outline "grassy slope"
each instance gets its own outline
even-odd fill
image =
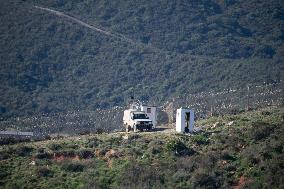
[[[281,28],[283,24],[283,4],[279,1],[210,1],[206,0],[198,1],[123,1],[52,1],[15,0],[1,2],[0,13],[1,24],[0,29],[0,61],[1,65],[0,76],[1,86],[0,117],[13,117],[38,113],[61,112],[72,110],[90,110],[124,104],[124,100],[134,93],[141,100],[163,101],[173,96],[185,93],[244,86],[248,83],[270,82],[283,79],[283,32]],[[116,33],[120,33],[140,44],[132,44],[106,36],[40,10],[33,8],[34,4],[61,11],[94,25]]]
[[[1,146],[0,177],[0,188],[83,188],[166,188],[227,188],[231,186],[246,186],[252,188],[260,188],[264,187],[275,188],[284,187],[283,166],[284,155],[283,150],[284,142],[283,138],[284,130],[284,107],[280,108],[268,108],[232,116],[215,117],[197,122],[197,126],[202,126],[205,130],[192,136],[187,136],[170,133],[141,133],[128,135],[128,139],[122,138],[126,135],[121,133],[90,135],[33,142],[21,143]]]

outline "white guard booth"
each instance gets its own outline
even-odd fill
[[[153,126],[155,128],[157,123],[156,108],[155,106],[151,106],[141,105],[140,109],[146,113],[150,120],[152,120]]]
[[[192,132],[194,127],[194,111],[190,109],[184,108],[179,108],[181,109],[177,109],[176,116],[176,131],[180,133],[187,132]]]

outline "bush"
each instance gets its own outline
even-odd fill
[[[176,139],[169,141],[166,145],[166,149],[171,152],[174,152],[176,156],[177,155],[192,155],[196,152],[193,149],[189,148],[181,141],[177,139]]]
[[[282,154],[283,152],[283,146],[280,144],[276,146],[272,149],[278,154]]]
[[[37,171],[37,175],[40,177],[52,177],[54,174],[54,172],[50,170],[46,167],[39,167]]]
[[[3,160],[8,159],[10,156],[10,154],[6,152],[1,152],[0,155],[0,161]]]
[[[257,122],[252,123],[252,127],[253,126],[250,131],[251,138],[257,141],[266,138],[274,131],[274,127],[273,126],[268,124],[264,122],[259,121]]]
[[[49,145],[49,148],[54,151],[58,151],[58,150],[62,149],[62,148],[61,144],[53,143]]]
[[[72,149],[73,150],[78,149],[81,147],[79,145],[74,143],[69,143],[71,144],[65,144],[67,145],[63,147],[65,148]]]
[[[128,135],[128,140],[133,141],[131,140],[135,140],[141,138],[141,136],[137,134],[133,133],[133,134]]]
[[[88,150],[82,150],[78,152],[77,153],[77,154],[80,158],[85,159],[91,158],[95,156],[94,155],[92,151]]]
[[[97,128],[95,132],[97,134],[101,134],[106,132],[105,129],[101,128]]]
[[[122,141],[122,137],[120,136],[116,137],[118,136],[113,136],[106,141],[110,143],[110,145],[114,146],[112,145],[120,145],[120,144]]]
[[[76,152],[73,150],[63,150],[65,151],[61,151],[54,153],[58,156],[73,157],[77,156],[76,155]]]
[[[164,176],[161,174],[161,170],[158,166],[154,168],[150,166],[133,161],[129,163],[126,169],[120,173],[120,179],[119,179],[117,188],[163,188]]]
[[[172,177],[173,177],[173,179],[176,183],[180,183],[189,179],[190,178],[190,174],[187,172],[183,170],[178,170],[178,171],[174,173]]]
[[[66,171],[73,172],[82,172],[84,170],[85,166],[82,164],[78,162],[75,162],[65,161],[62,166],[62,169]]]
[[[10,173],[1,171],[0,174],[0,178],[1,180],[7,177],[8,176],[10,175],[8,174]],[[0,183],[1,183],[1,182],[0,181]]]
[[[1,169],[0,174],[0,181],[4,179],[5,178],[10,175],[8,168],[9,167],[3,166],[5,165],[0,165],[0,171]]]
[[[192,179],[191,178],[194,188],[220,188],[220,184],[218,179],[215,173],[211,173],[206,171],[206,170],[203,169],[201,170],[202,169],[198,170],[193,174]]]
[[[244,160],[244,165],[248,166],[251,165],[257,165],[261,162],[260,147],[261,146],[256,145],[255,146],[251,146],[247,148],[241,152],[241,156]]]
[[[87,144],[86,147],[93,148],[98,147],[100,142],[101,142],[99,139],[95,138],[91,139],[90,139]]]
[[[162,149],[163,143],[164,142],[157,140],[152,140],[152,141],[148,143],[147,150],[147,152],[154,155],[159,154],[162,152],[163,148]]]
[[[51,136],[49,135],[45,135],[43,139],[44,140],[51,140]]]
[[[14,144],[22,142],[28,142],[32,141],[28,138],[22,138],[6,137],[2,137],[4,138],[0,138],[0,145],[5,145]]]
[[[262,110],[261,115],[265,115],[266,116],[271,115],[271,112],[267,111],[263,111]]]
[[[200,134],[192,136],[192,141],[200,145],[203,144],[209,144],[209,140],[206,136],[202,134]]]
[[[33,149],[32,147],[25,146],[21,146],[16,149],[16,154],[20,156],[29,156],[31,153]]]
[[[230,152],[225,150],[225,151],[222,152],[221,158],[224,160],[228,160],[235,161],[237,158],[233,155],[230,154]]]
[[[90,134],[90,131],[88,130],[84,130],[80,132],[79,135],[86,135]]]
[[[38,153],[34,156],[38,159],[51,159],[52,158],[52,154],[45,152],[40,152]]]
[[[15,138],[9,137],[5,138],[7,137],[3,138],[1,138],[0,141],[0,145],[15,144],[16,142]]]
[[[151,154],[155,155],[160,154],[162,150],[161,147],[157,146],[152,146],[148,148],[147,151],[148,152]]]

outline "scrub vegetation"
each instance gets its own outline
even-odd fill
[[[137,188],[228,188],[232,187],[241,188],[283,188],[284,184],[283,172],[284,168],[283,162],[284,158],[283,148],[284,144],[283,136],[284,132],[284,108],[269,108],[233,115],[214,117],[198,121],[196,125],[202,129],[191,136],[166,132],[148,133],[130,133],[92,134],[73,137],[60,138],[40,141],[23,141],[18,143],[14,141],[10,144],[2,144],[0,150],[0,188]]]
[[[267,94],[276,94],[273,98],[279,97],[276,104],[266,103],[268,105],[280,105],[283,100],[282,88],[273,87],[283,85],[284,73],[284,32],[283,28],[284,10],[284,2],[279,0],[190,0],[158,0],[154,1],[132,0],[2,0],[0,8],[0,130],[33,131],[47,137],[41,140],[6,138],[0,138],[0,188],[167,188],[284,188],[284,155],[283,151],[284,141],[284,106],[244,112],[243,107],[250,102],[269,102]],[[161,106],[167,102],[178,105],[173,99],[185,99],[193,103],[208,107],[217,107],[211,118],[200,120],[196,123],[201,130],[191,135],[185,135],[168,132],[125,133],[121,132],[105,133],[121,128],[120,115],[129,97],[133,95],[137,99]],[[226,105],[239,104],[234,109],[235,115],[228,115],[219,107]],[[82,135],[70,137],[47,135],[62,132],[66,134],[77,133]],[[253,93],[248,93],[249,87],[261,85],[267,90],[257,90]],[[117,37],[85,27],[84,23],[111,33]],[[214,95],[211,91],[227,91],[228,99],[221,95]],[[56,15],[45,9],[39,9],[34,6],[42,7],[58,11]],[[218,99],[226,99],[226,104],[221,103]],[[63,13],[77,19],[70,20]],[[170,120],[165,115],[163,124]],[[181,105],[190,105],[181,100]]]
[[[167,101],[171,97],[192,93],[231,88],[242,88],[249,83],[277,82],[283,79],[283,35],[283,2],[278,0],[256,0],[248,1],[222,0],[178,1],[166,0],[153,1],[137,0],[118,1],[106,0],[86,1],[54,0],[2,0],[0,10],[0,62],[1,66],[0,73],[0,113],[1,119],[20,116],[25,116],[82,110],[86,111],[125,105],[125,100],[134,94],[137,99],[150,101],[156,104]],[[85,27],[62,17],[57,16],[46,11],[35,8],[34,5],[49,8],[77,18],[91,25],[132,40],[133,42],[112,37]]]

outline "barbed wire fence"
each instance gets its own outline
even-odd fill
[[[26,117],[15,118],[3,121],[0,122],[0,130],[5,131],[16,131],[33,132],[33,135],[37,137],[43,137],[49,135],[67,135],[81,134],[106,132],[110,132],[116,130],[121,130],[122,128],[121,120],[123,115],[123,107],[112,107],[114,108],[103,110],[104,109],[99,109],[92,111],[72,111],[68,112],[45,115],[32,116]]]
[[[158,121],[161,123],[171,123],[175,121],[175,113],[177,108],[186,107],[193,109],[195,112],[197,120],[215,115],[233,114],[244,111],[254,109],[270,106],[277,106],[284,105],[284,81],[280,81],[276,83],[249,84],[245,87],[237,89],[226,89],[216,92],[212,91],[195,94],[185,94],[181,96],[173,98],[166,102],[161,106],[157,107],[158,111]],[[69,135],[93,132],[110,132],[116,130],[123,130],[122,123],[123,112],[126,107],[117,107],[119,106],[108,109],[99,109],[91,111],[80,110],[54,114],[15,118],[14,118],[0,122],[0,130],[5,131],[9,130],[27,132],[33,132],[35,136],[58,135]]]
[[[276,83],[264,83],[256,85],[254,84],[249,84],[245,87],[237,89],[224,89],[221,91],[216,92],[212,91],[195,94],[187,94],[174,98],[162,106],[165,111],[169,105],[172,104],[172,109],[176,109],[182,107],[186,107],[190,108],[194,110],[198,118],[203,118],[208,117],[213,115],[236,114],[234,113],[270,106],[277,106],[284,105],[284,80]]]

